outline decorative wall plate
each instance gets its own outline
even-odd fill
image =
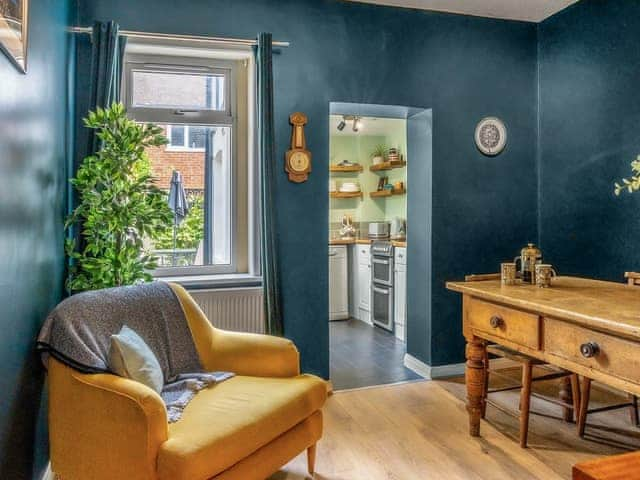
[[[503,122],[498,117],[485,117],[478,124],[475,131],[475,141],[478,148],[484,155],[493,156],[500,154],[505,148],[507,140],[507,131]]]

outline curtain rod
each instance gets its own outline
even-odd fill
[[[187,41],[205,43],[209,43],[221,45],[238,46],[252,46],[257,45],[257,40],[219,37],[183,35],[173,34],[153,33],[125,30],[120,30],[119,35],[133,38],[159,40]],[[94,27],[72,27],[68,30],[73,33],[92,34]],[[289,47],[291,42],[273,41],[273,47]]]

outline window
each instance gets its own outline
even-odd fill
[[[182,71],[172,71],[164,65],[150,65],[142,68],[133,67],[131,71],[132,91],[131,106],[135,108],[148,108],[194,110],[229,111],[227,107],[228,99],[228,71],[224,69],[216,69],[205,67],[199,67],[200,72],[193,68]]]
[[[169,143],[166,150],[175,151],[205,151],[207,131],[207,127],[201,126],[177,125],[168,125],[166,131],[166,135],[170,143]]]
[[[158,268],[154,274],[161,276],[203,274],[251,273],[249,246],[254,243],[249,236],[254,233],[248,222],[252,176],[249,159],[250,144],[247,133],[250,115],[248,97],[249,76],[246,60],[201,58],[166,55],[127,53],[125,61],[125,95],[128,113],[135,121],[155,123],[162,128],[169,142],[166,146],[149,148],[147,152],[148,166],[158,186],[167,193],[167,201],[171,208],[170,191],[177,179],[184,190],[188,208],[185,216],[176,215],[173,222],[160,231],[154,240],[146,239],[146,248],[158,258]]]

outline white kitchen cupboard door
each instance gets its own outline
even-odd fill
[[[358,260],[358,267],[356,284],[358,289],[358,319],[373,326],[371,319],[371,245],[356,245],[356,249]]]
[[[371,287],[371,265],[360,263],[358,270],[358,279],[360,319],[372,325],[370,311]]]
[[[329,248],[329,320],[340,320],[349,318],[349,302],[348,293],[349,289],[348,278],[348,259],[346,246],[333,246]]]
[[[350,317],[356,319],[360,319],[360,310],[359,308],[360,304],[358,278],[359,261],[358,258],[358,249],[359,245],[353,244],[348,246],[348,255],[349,259],[348,268],[349,290],[349,309]]]
[[[406,249],[402,248],[396,248],[395,260],[394,283],[395,287],[394,298],[394,311],[395,333],[396,337],[401,341],[406,342],[406,307],[407,295],[406,290],[407,286],[406,273]]]

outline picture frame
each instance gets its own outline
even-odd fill
[[[0,48],[21,73],[27,74],[28,29],[28,4],[29,0],[0,0]]]

